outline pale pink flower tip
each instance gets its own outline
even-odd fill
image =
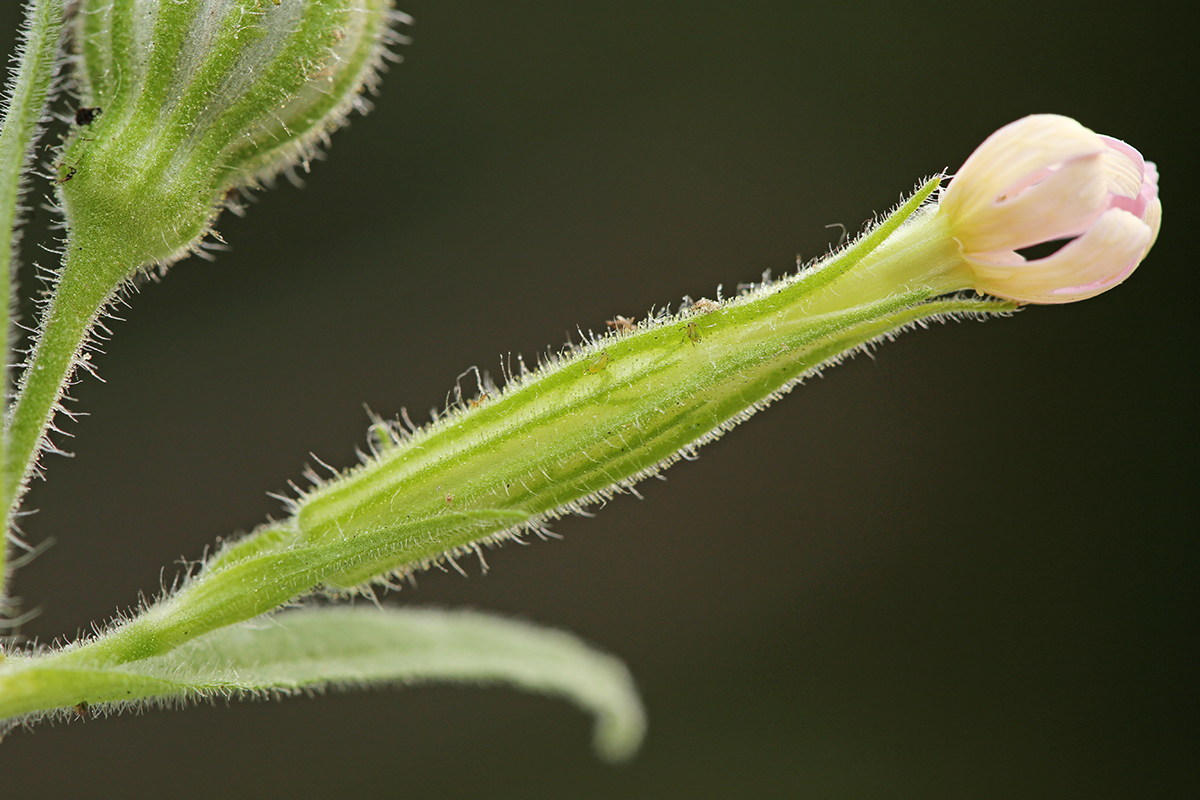
[[[1056,115],[1030,115],[996,131],[975,150],[940,195],[939,213],[945,214],[963,256],[974,272],[976,289],[982,292],[1027,303],[1064,303],[1092,297],[1123,281],[1145,257],[1158,233],[1161,217],[1156,168],[1127,143],[1094,133],[1072,119]],[[1054,254],[1028,262],[1018,251],[1037,244],[1071,239]]]

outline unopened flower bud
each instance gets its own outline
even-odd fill
[[[976,149],[941,194],[939,209],[973,274],[974,286],[981,292],[1025,302],[1062,303],[1093,297],[1126,279],[1143,260],[1157,236],[1161,219],[1156,167],[1124,142],[1096,134],[1070,118],[1054,115],[1032,115],[1001,128]],[[1037,245],[1070,239],[1054,254],[1029,261],[1017,251]]]
[[[373,85],[389,44],[400,40],[390,27],[405,18],[393,11],[390,0],[78,0],[72,23],[81,114],[58,166],[58,184],[71,236],[86,238],[137,262],[124,267],[171,263],[195,248],[231,189],[257,185],[312,157],[317,147],[352,109],[366,110],[362,92]]]

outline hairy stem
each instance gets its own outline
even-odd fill
[[[22,175],[32,159],[33,146],[39,135],[55,73],[63,16],[64,0],[31,0],[26,9],[26,17],[18,50],[18,62],[15,74],[6,87],[7,101],[0,136],[0,256],[5,260],[0,272],[0,395],[8,402],[8,371],[13,338],[10,323],[14,274],[16,267],[17,226]],[[3,613],[7,570],[7,525],[0,540],[0,613]],[[0,436],[0,463],[7,448],[6,436]]]
[[[86,366],[89,359],[86,344],[98,318],[128,273],[129,257],[109,249],[91,246],[73,237],[50,302],[44,313],[32,354],[22,375],[19,391],[6,420],[5,432],[7,445],[0,471],[0,494],[10,527],[15,513],[42,451],[55,448],[49,437],[55,414],[62,409],[60,403],[77,367]]]

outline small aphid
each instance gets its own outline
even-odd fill
[[[589,364],[586,371],[590,374],[595,374],[604,370],[610,361],[610,357],[606,351],[602,351],[598,357]]]
[[[102,112],[102,107],[80,107],[75,113],[74,119],[76,124],[81,126],[91,124]]]
[[[90,719],[90,710],[88,702],[81,702],[74,706],[74,711],[80,719],[86,720]]]
[[[686,328],[686,335],[693,345],[694,347],[702,338],[698,331],[697,325],[695,321],[688,321]]]
[[[308,76],[309,80],[315,81],[326,78],[330,78],[333,76],[336,66],[331,64],[313,73]]]
[[[70,166],[65,173],[55,181],[56,184],[61,185],[66,183],[74,177],[78,170],[76,166]]]
[[[618,315],[612,319],[606,321],[606,326],[611,329],[623,332],[633,331],[637,326],[635,321]]]
[[[452,494],[448,494],[444,497],[445,501],[448,505],[453,503],[454,499],[454,495]]]

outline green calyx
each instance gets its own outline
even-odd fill
[[[72,135],[57,165],[58,189],[73,243],[110,250],[117,242],[136,262],[121,269],[170,264],[196,248],[232,189],[258,185],[311,158],[320,142],[355,108],[366,109],[362,91],[373,86],[390,42],[400,41],[390,27],[402,19],[386,0],[80,0],[72,24],[80,105]]]
[[[953,295],[970,287],[957,249],[935,207],[925,203],[939,182],[935,178],[855,245],[797,275],[723,301],[700,300],[675,315],[655,316],[575,347],[532,374],[513,376],[502,392],[481,379],[477,398],[458,402],[431,426],[415,432],[377,422],[375,455],[363,465],[316,487],[293,504],[294,537],[286,543],[291,554],[308,547],[307,564],[331,553],[321,570],[325,584],[336,591],[360,586],[390,573],[400,575],[523,533],[540,531],[545,522],[603,500],[691,454],[792,388],[805,377],[867,345],[916,323],[948,316],[1008,313],[1016,304]]]

